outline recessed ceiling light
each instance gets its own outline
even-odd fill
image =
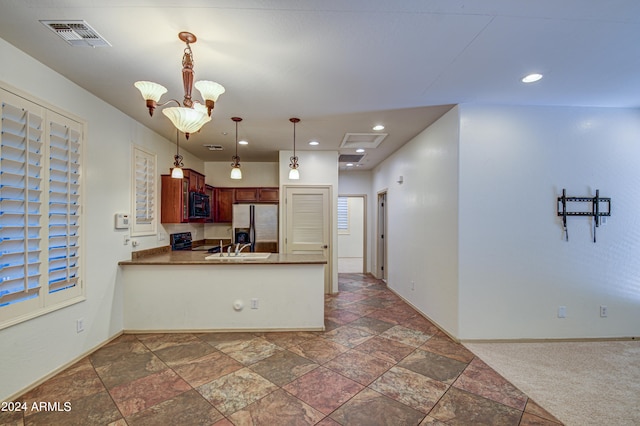
[[[248,141],[244,140],[241,140],[237,142],[239,143],[237,144],[242,145],[248,145]]]
[[[310,141],[309,144],[310,145],[314,146],[319,145],[319,142],[317,141]]]
[[[356,150],[357,153],[361,153],[365,152],[365,149],[361,148],[357,149]]]
[[[380,131],[385,129],[385,126],[383,125],[377,125],[373,127],[373,130],[376,131]]]
[[[353,165],[353,163],[347,163],[346,166],[348,167],[352,167]]]
[[[538,73],[532,73],[523,77],[521,81],[524,83],[531,83],[536,82],[543,78],[543,75]]]

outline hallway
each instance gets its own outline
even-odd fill
[[[429,424],[488,425],[558,425],[558,421],[462,346],[454,342],[395,295],[380,281],[363,274],[339,274],[339,294],[326,296],[325,305],[326,331],[319,332],[130,334],[121,336],[16,400],[25,409],[13,412],[0,411],[0,424],[49,425],[252,425],[425,425]],[[33,409],[43,402],[60,403],[41,410]]]

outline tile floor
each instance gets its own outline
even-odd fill
[[[29,408],[23,412],[0,412],[0,424],[21,425],[270,425],[551,425],[561,423],[462,346],[454,342],[395,295],[380,281],[362,274],[340,274],[338,295],[326,296],[326,331],[318,332],[138,334],[121,336],[16,400]],[[51,403],[40,410],[32,409],[34,404]]]

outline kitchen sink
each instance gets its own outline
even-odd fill
[[[225,252],[223,256],[219,254],[210,255],[205,257],[206,260],[221,261],[225,262],[242,261],[261,260],[266,259],[272,254],[267,252],[248,252],[244,253],[240,252],[237,256],[233,253],[229,257]]]

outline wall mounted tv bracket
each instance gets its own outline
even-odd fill
[[[593,242],[596,243],[596,228],[600,226],[601,217],[611,215],[611,199],[598,196],[600,191],[596,189],[596,193],[595,197],[567,197],[565,188],[562,191],[562,196],[557,198],[558,206],[558,210],[557,215],[562,217],[563,229],[566,241],[568,241],[567,216],[586,216],[593,217]],[[585,209],[576,211],[575,209],[569,209],[568,204],[570,203],[591,203],[591,209]],[[605,206],[605,210],[601,209]]]

